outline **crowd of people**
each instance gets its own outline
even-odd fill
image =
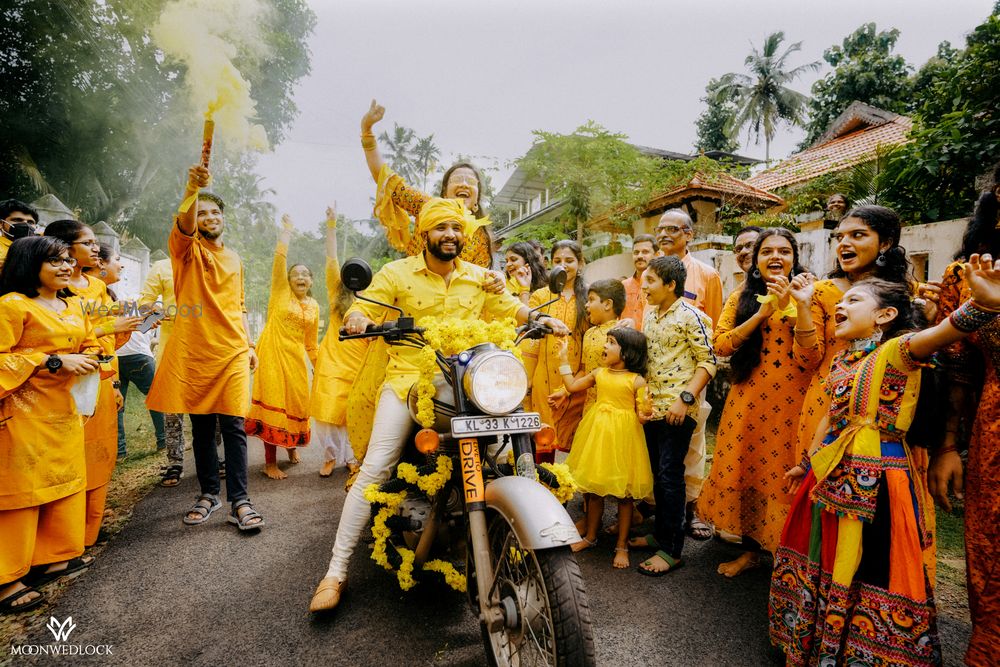
[[[537,462],[552,462],[561,451],[584,500],[574,551],[589,549],[606,533],[615,538],[613,568],[630,568],[632,551],[647,551],[636,572],[660,578],[685,565],[684,541],[721,536],[742,548],[741,556],[717,567],[728,578],[773,561],[769,611],[771,640],[793,664],[940,664],[934,595],[934,504],[950,511],[952,495],[965,499],[969,597],[973,626],[967,664],[988,665],[1000,643],[1000,596],[996,574],[1000,483],[995,473],[1000,384],[1000,168],[979,201],[954,262],[939,282],[914,281],[896,214],[885,207],[836,205],[836,265],[804,267],[796,239],[787,229],[747,227],[734,234],[733,251],[745,279],[726,299],[718,272],[689,252],[695,225],[685,209],[665,210],[653,232],[632,239],[633,274],[588,282],[584,251],[576,241],[514,242],[497,252],[481,207],[481,178],[473,165],[463,162],[446,171],[437,197],[412,188],[381,159],[372,128],[385,114],[375,101],[361,122],[361,144],[376,187],[375,210],[391,245],[407,256],[380,269],[365,295],[418,318],[545,320],[555,335],[520,344],[530,384],[524,406],[554,428],[552,445],[536,450]],[[91,565],[115,462],[127,452],[121,411],[129,382],[146,394],[158,447],[166,452],[162,484],[175,487],[182,478],[187,414],[200,494],[182,521],[194,527],[224,506],[220,494],[225,480],[228,520],[241,531],[259,531],[266,523],[248,493],[247,436],[263,441],[266,478],[283,480],[277,449],[296,465],[299,449],[315,439],[324,452],[321,477],[348,466],[349,486],[326,573],[308,604],[313,613],[335,609],[346,589],[348,564],[371,514],[364,487],[388,479],[413,425],[405,396],[420,374],[416,350],[365,339],[338,340],[339,332],[357,333],[388,316],[385,307],[353,298],[340,282],[334,206],[327,209],[325,280],[331,314],[322,342],[312,269],[288,262],[293,223],[284,216],[275,249],[266,324],[255,345],[247,329],[241,258],[224,244],[225,202],[210,191],[207,166],[192,166],[169,236],[170,258],[152,266],[138,301],[139,313],[116,307],[121,261],[84,223],[68,219],[37,228],[37,212],[18,200],[0,203],[0,432],[0,607],[5,613],[29,610],[44,601],[43,585]],[[729,380],[710,467],[706,465],[707,387],[723,368]],[[551,293],[546,274],[557,266],[567,274],[561,293]],[[619,507],[615,525],[601,526],[608,500]],[[942,370],[947,382],[921,382]],[[917,405],[936,400],[932,415]]]

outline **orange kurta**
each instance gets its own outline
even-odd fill
[[[965,474],[965,536],[969,601],[973,630],[966,656],[967,664],[976,666],[994,664],[1000,644],[1000,353],[1000,352],[1000,318],[947,350],[950,381],[970,385],[974,369],[984,368],[982,389],[972,428]],[[943,320],[971,296],[969,290],[957,269],[958,263],[954,263],[945,270],[939,308],[939,319]]]
[[[308,406],[310,386],[305,356],[315,365],[318,351],[317,343],[319,310],[318,304],[311,296],[299,300],[292,291],[287,278],[287,245],[279,243],[274,254],[267,321],[257,345],[259,364],[254,377],[251,405],[245,424],[246,434],[259,436],[266,443],[287,448],[308,445],[310,437]]]
[[[533,369],[531,380],[532,408],[541,415],[541,422],[554,426],[556,433],[554,447],[566,451],[570,450],[576,430],[582,417],[583,407],[586,397],[585,393],[570,394],[563,408],[554,411],[547,403],[548,395],[564,386],[559,370],[559,349],[563,339],[568,343],[567,354],[569,364],[574,375],[578,372],[581,364],[582,333],[576,330],[577,313],[575,295],[567,300],[560,295],[556,302],[539,311],[560,320],[573,332],[565,339],[547,336],[537,344],[537,358],[532,366],[529,361],[528,367]],[[533,309],[553,299],[554,295],[546,287],[533,292],[528,306]],[[539,446],[536,452],[545,454],[553,449]]]
[[[57,313],[18,293],[10,293],[0,298],[0,526],[6,543],[0,550],[0,584],[18,580],[33,565],[56,562],[76,556],[83,552],[83,493],[86,487],[87,468],[82,421],[69,391],[76,378],[64,372],[50,373],[43,367],[50,354],[95,353],[99,350],[89,319],[84,315],[80,299],[73,297],[65,299],[68,307]]]
[[[699,500],[698,515],[721,530],[754,539],[771,553],[776,549],[792,498],[784,489],[783,474],[797,463],[794,442],[789,438],[798,423],[802,400],[813,373],[795,361],[801,355],[793,335],[795,318],[776,312],[761,326],[763,342],[759,363],[747,379],[731,386],[719,425],[713,463]],[[741,290],[737,290],[727,299],[714,335],[714,349],[719,356],[731,356],[738,348],[738,339],[733,333]]]
[[[366,354],[370,339],[339,340],[339,332],[344,323],[342,317],[336,313],[335,307],[341,284],[339,267],[336,261],[328,258],[326,264],[326,285],[330,307],[329,325],[319,348],[318,360],[314,370],[312,393],[310,398],[309,415],[317,420],[339,426],[346,425],[348,395],[357,377]]]
[[[249,343],[243,321],[244,305],[243,269],[239,256],[228,248],[214,246],[199,235],[186,236],[175,223],[169,237],[177,310],[174,325],[147,399],[147,407],[161,412],[188,414],[220,414],[243,417],[247,413],[250,395]]]

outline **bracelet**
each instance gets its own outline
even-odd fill
[[[559,366],[559,371],[560,375],[573,375],[572,367],[568,364],[564,364]]]
[[[968,300],[949,315],[949,321],[954,328],[964,333],[971,333],[992,322],[1000,313],[992,312],[982,308],[972,300]]]
[[[815,327],[811,329],[801,330],[793,327],[793,333],[796,335],[802,334],[807,335],[815,334],[817,330]]]
[[[248,342],[248,345],[250,349],[255,349],[255,343],[253,342]]]
[[[375,150],[377,146],[376,140],[374,134],[369,132],[370,133],[362,133],[361,138],[361,142],[363,149],[367,152]]]
[[[978,303],[974,300],[971,302],[980,310],[985,311],[991,313],[1000,314],[1000,309],[996,309],[990,308]]]
[[[120,389],[121,387],[121,382],[118,380],[113,380],[112,383],[112,387],[115,389]]]
[[[957,447],[953,446],[944,446],[935,452],[935,455],[939,456],[946,453],[955,452],[957,453],[958,451]]]

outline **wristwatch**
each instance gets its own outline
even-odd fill
[[[113,380],[112,383],[112,387],[115,389],[119,389],[121,388],[121,384],[120,380]]]
[[[50,373],[56,373],[63,365],[61,358],[56,355],[50,355],[47,359],[45,363],[46,367]]]
[[[695,402],[695,396],[691,393],[687,391],[682,391],[680,394],[680,398],[683,403],[687,405],[693,405]]]

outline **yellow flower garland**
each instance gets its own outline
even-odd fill
[[[480,344],[489,342],[513,353],[520,359],[520,350],[514,346],[516,322],[512,319],[499,320],[487,323],[481,320],[462,320],[428,317],[420,320],[418,325],[424,328],[424,338],[427,344],[420,352],[418,359],[419,378],[417,382],[417,420],[426,429],[434,424],[434,409],[433,402],[436,392],[433,382],[438,370],[435,351],[447,356],[454,355]]]
[[[578,488],[567,466],[561,463],[541,463],[541,467],[552,473],[556,478],[558,487],[549,489],[560,503],[565,503],[572,499]]]
[[[371,557],[375,562],[388,571],[394,571],[388,558],[387,547],[391,531],[386,525],[387,520],[394,514],[407,495],[406,491],[394,493],[380,492],[378,483],[372,483],[365,489],[364,496],[368,502],[383,505],[376,515],[372,528],[372,532],[375,542]],[[451,477],[452,461],[448,456],[438,456],[436,472],[422,476],[414,465],[402,462],[397,469],[398,477],[416,486],[432,497],[437,494]],[[439,572],[444,578],[446,583],[456,591],[465,592],[467,584],[466,579],[451,563],[436,559],[427,562],[422,566],[422,570]],[[413,574],[415,553],[407,548],[393,545],[401,559],[400,568],[395,572],[401,590],[410,590],[416,583]]]

